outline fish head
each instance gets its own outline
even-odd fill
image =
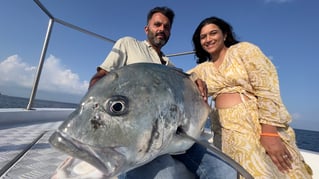
[[[88,162],[100,170],[107,176],[111,177],[135,168],[144,164],[163,154],[181,152],[187,150],[194,142],[184,138],[176,134],[177,130],[182,127],[185,132],[196,139],[200,134],[208,115],[208,106],[201,98],[195,84],[190,80],[186,74],[162,65],[140,63],[142,64],[132,64],[111,72],[96,83],[87,93],[83,98],[79,106],[61,125],[56,132],[53,133],[49,140],[51,145],[70,155]]]

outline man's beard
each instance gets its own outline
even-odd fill
[[[157,33],[157,34],[152,32],[150,31],[147,36],[149,41],[150,41],[151,44],[159,48],[163,47],[167,42],[169,40],[169,36],[166,36],[165,33]],[[155,37],[158,35],[160,34],[163,35],[164,39],[159,39]]]

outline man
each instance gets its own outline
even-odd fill
[[[131,37],[123,37],[117,41],[103,63],[97,68],[97,72],[90,81],[89,88],[93,86],[97,81],[106,75],[111,71],[119,68],[123,66],[135,63],[155,63],[170,66],[174,66],[160,49],[168,42],[174,17],[174,12],[170,9],[166,7],[155,7],[148,13],[147,20],[147,24],[144,29],[147,36],[147,40],[139,41]],[[180,162],[175,160],[169,155],[160,156],[160,157],[145,165],[128,172],[118,177],[121,178],[166,178],[164,179],[173,178],[185,178],[191,176],[187,171],[183,165],[181,166]],[[209,165],[213,162],[217,161],[213,156],[203,162],[208,165],[201,164],[203,156],[207,157],[206,150],[197,145],[196,148],[192,147],[193,150],[197,151],[197,148],[204,149],[198,151],[202,152],[199,158],[194,159],[192,154],[183,154],[187,159],[190,158],[190,163],[194,164],[196,161],[196,168],[192,166],[188,168],[196,175],[196,173],[202,178],[211,178],[209,172],[213,172],[211,167],[217,164]],[[207,101],[206,86],[202,80],[198,79],[192,80],[196,83],[205,101]],[[176,169],[184,171],[182,172],[176,173]]]
[[[156,7],[150,11],[147,17],[147,24],[144,28],[145,32],[147,36],[147,40],[141,42],[131,37],[125,37],[118,40],[113,47],[111,51],[105,60],[102,65],[97,68],[97,72],[90,81],[89,87],[93,86],[95,82],[101,78],[109,73],[109,71],[116,69],[120,67],[134,63],[156,63],[165,65],[170,66],[174,66],[164,54],[160,49],[168,42],[170,35],[171,27],[173,23],[174,16],[174,12],[170,9],[166,7]],[[200,90],[205,101],[207,101],[206,87],[204,82],[200,79],[196,79],[195,82]]]

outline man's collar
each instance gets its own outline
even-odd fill
[[[149,41],[146,40],[142,41],[150,48],[152,48],[156,51],[153,47],[149,42]],[[163,56],[165,56],[165,54],[161,51],[160,50],[160,55]]]

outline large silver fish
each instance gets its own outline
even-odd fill
[[[176,134],[176,132],[180,129],[189,136],[195,138],[199,138],[208,115],[210,108],[204,101],[201,96],[195,83],[190,80],[189,76],[177,69],[158,64],[144,63],[140,63],[126,66],[111,72],[96,83],[87,93],[82,100],[79,106],[58,129],[50,138],[49,142],[55,147],[74,157],[81,159],[91,164],[100,170],[108,177],[112,177],[142,165],[163,154],[183,152],[193,145],[194,141]]]

